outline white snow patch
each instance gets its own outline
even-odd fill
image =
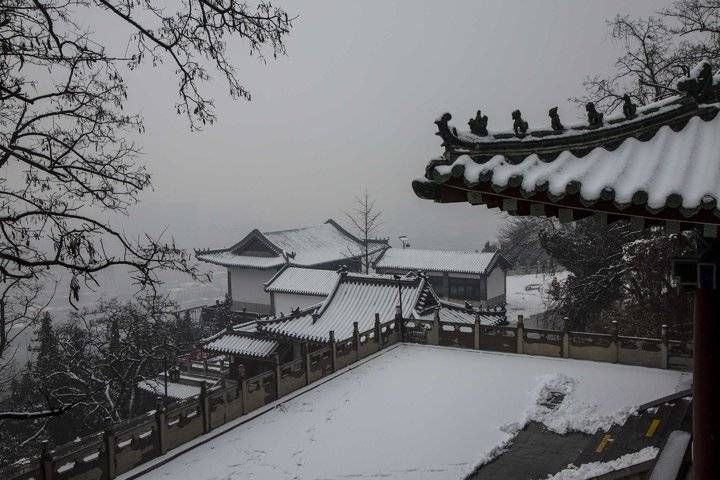
[[[514,275],[506,277],[507,319],[514,324],[518,315],[523,315],[526,320],[535,315],[541,314],[551,308],[551,300],[549,294],[549,290],[554,279],[561,283],[567,278],[570,272],[564,271],[556,273],[546,273],[522,275]],[[543,327],[540,325],[535,325],[531,323],[525,322],[525,326],[530,328]]]
[[[647,402],[679,390],[691,376],[686,373],[620,365],[414,345],[401,345],[365,363],[198,447],[183,454],[143,476],[143,480],[159,480],[169,478],[193,478],[235,480],[248,478],[280,480],[298,478],[318,479],[386,477],[396,479],[458,479],[503,452],[512,439],[517,429],[500,427],[526,422],[531,414],[541,417],[538,401],[547,398],[552,392],[564,389],[574,405],[587,406],[597,418],[611,416],[622,408]],[[564,428],[576,427],[578,420],[567,420]],[[553,415],[545,412],[547,422]]]
[[[569,432],[581,432],[589,434],[593,434],[600,430],[608,430],[611,426],[624,424],[628,417],[636,412],[636,405],[627,405],[615,411],[609,411],[593,401],[588,401],[587,397],[577,395],[576,391],[579,382],[575,379],[561,373],[557,373],[540,377],[539,382],[534,393],[535,403],[526,413],[524,421],[513,426],[506,426],[507,431],[517,431],[525,426],[527,422],[532,421],[542,423],[551,431],[563,435]],[[554,395],[562,395],[564,400],[558,405],[553,405],[549,403]]]
[[[647,447],[639,451],[624,455],[617,459],[606,462],[594,462],[582,465],[578,467],[572,465],[552,476],[548,476],[545,480],[585,480],[594,478],[614,471],[619,470],[654,459],[657,455],[659,450],[655,447]]]

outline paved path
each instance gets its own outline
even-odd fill
[[[543,479],[565,468],[570,464],[579,465],[592,462],[607,462],[626,454],[636,452],[650,446],[661,448],[670,432],[680,429],[689,431],[689,415],[691,402],[687,398],[668,400],[642,410],[637,415],[631,416],[623,426],[614,426],[606,432],[599,432],[593,435],[578,433],[560,435],[550,431],[541,424],[532,422],[519,432],[508,451],[469,475],[466,480],[514,479],[523,480]],[[562,399],[553,399],[558,403]]]

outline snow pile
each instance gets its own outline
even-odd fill
[[[162,480],[170,478],[199,478],[210,480],[321,478],[366,478],[385,477],[402,480],[459,479],[502,453],[511,441],[518,427],[533,417],[568,429],[580,426],[580,411],[594,419],[607,417],[628,406],[641,404],[683,389],[692,376],[681,372],[590,362],[415,345],[400,345],[242,425],[183,454],[143,476],[144,480]],[[559,391],[568,403],[564,414],[554,414],[543,409]]]
[[[630,415],[636,412],[635,406],[627,405],[615,411],[609,413],[597,404],[580,399],[576,394],[578,380],[560,373],[540,377],[540,381],[534,394],[536,400],[534,406],[527,412],[525,422],[532,421],[542,423],[551,431],[563,435],[569,432],[581,432],[589,434],[593,434],[600,430],[607,430],[615,424],[622,425]],[[552,403],[554,399],[563,397],[559,404]]]
[[[582,465],[578,467],[570,465],[565,469],[552,476],[548,476],[545,480],[585,480],[594,478],[614,471],[619,470],[654,459],[658,453],[658,448],[654,447],[647,447],[637,452],[624,455],[614,460],[606,462],[594,462]]]

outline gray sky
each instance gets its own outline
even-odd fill
[[[184,119],[174,114],[175,80],[168,72],[146,68],[130,75],[130,107],[143,113],[148,131],[141,139],[155,187],[132,212],[126,229],[158,232],[165,227],[185,247],[223,247],[236,241],[252,228],[279,229],[319,223],[352,206],[354,196],[366,187],[384,211],[384,236],[408,235],[415,247],[474,249],[494,237],[502,216],[485,208],[457,204],[441,205],[417,199],[410,188],[411,179],[422,175],[426,161],[442,152],[433,121],[442,112],[451,111],[454,125],[462,128],[479,107],[489,116],[490,130],[510,129],[510,112],[518,107],[531,125],[548,125],[547,110],[557,104],[566,124],[581,118],[583,112],[566,99],[582,93],[581,81],[587,74],[608,71],[623,47],[609,41],[605,21],[618,13],[647,17],[668,2],[644,0],[440,1],[276,1],[299,16],[288,42],[288,56],[264,65],[247,55],[247,48],[237,44],[235,57],[241,77],[253,95],[253,102],[229,101],[224,84],[212,85],[220,122],[200,133],[191,133]]]

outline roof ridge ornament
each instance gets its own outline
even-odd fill
[[[715,92],[713,79],[712,66],[708,60],[704,59],[697,65],[693,68],[689,76],[682,80],[678,81],[677,86],[678,90],[685,93],[689,96],[691,96],[699,103],[710,103],[716,100],[716,96]]]
[[[488,117],[482,114],[481,110],[477,110],[475,118],[471,118],[468,122],[471,131],[474,135],[483,137],[488,135],[487,125],[488,121]]]
[[[561,132],[565,131],[565,128],[561,122],[558,112],[558,107],[556,106],[549,110],[548,114],[551,120],[551,126],[554,132]]]
[[[636,110],[637,112],[637,106],[632,101],[630,96],[627,93],[622,97],[623,101],[623,113],[626,119],[634,119],[637,115]]]
[[[442,138],[444,146],[450,147],[457,142],[457,131],[453,126],[452,131],[448,124],[448,122],[452,119],[452,115],[448,112],[444,112],[434,123],[438,126],[438,131],[436,134]]]
[[[521,112],[518,108],[512,112],[511,116],[514,121],[513,125],[513,129],[516,136],[521,138],[525,136],[529,127],[529,123],[522,119]]]
[[[585,107],[587,112],[588,122],[590,128],[598,128],[603,126],[603,113],[597,111],[594,102],[588,102]]]

